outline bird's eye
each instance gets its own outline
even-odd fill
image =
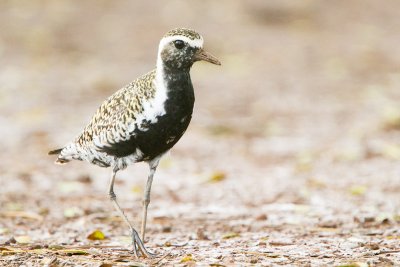
[[[185,43],[181,40],[176,40],[175,39],[174,44],[177,49],[182,49],[184,47]]]

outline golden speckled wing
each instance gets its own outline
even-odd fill
[[[108,147],[120,142],[125,141],[131,138],[138,123],[137,119],[143,117],[144,107],[143,102],[154,97],[155,93],[155,86],[154,82],[155,76],[155,69],[134,81],[118,91],[108,98],[97,110],[91,121],[77,139],[76,144],[84,149],[88,149],[94,146],[97,148]]]

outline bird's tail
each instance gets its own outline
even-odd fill
[[[61,152],[64,148],[58,148],[60,149],[56,149],[48,152],[48,155],[59,155],[59,156],[55,162],[55,163],[59,164],[63,164],[68,162],[70,161],[60,156]]]

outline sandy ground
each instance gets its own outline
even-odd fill
[[[399,1],[204,1],[198,2],[164,1],[87,1],[1,1],[0,6],[0,136],[0,259],[0,266],[251,266],[385,266],[400,265],[400,183],[400,34]],[[204,35],[206,49],[222,59],[222,67],[197,62],[191,71],[196,93],[196,104],[193,120],[184,137],[162,161],[155,177],[150,207],[146,245],[160,256],[153,259],[135,259],[129,249],[128,229],[115,212],[106,194],[110,170],[79,162],[57,167],[46,152],[68,142],[82,129],[101,101],[125,84],[154,67],[159,38],[167,31],[178,26],[194,28]],[[140,224],[141,198],[147,174],[147,165],[137,164],[118,174],[115,190],[122,206],[137,228]],[[87,237],[97,229],[106,236],[93,241]]]

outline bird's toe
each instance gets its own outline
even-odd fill
[[[136,258],[138,258],[138,256],[142,256],[148,258],[152,258],[156,257],[156,254],[152,253],[149,252],[145,247],[143,242],[140,238],[136,231],[133,231],[132,234],[132,238],[133,252]]]

